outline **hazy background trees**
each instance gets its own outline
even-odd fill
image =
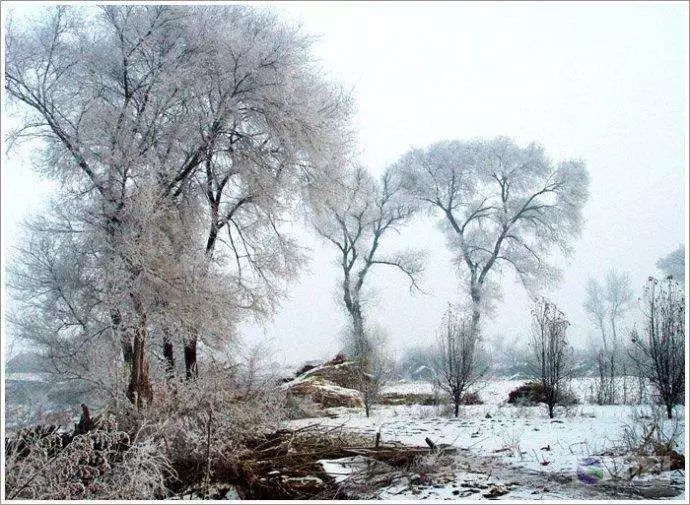
[[[611,268],[607,273],[603,284],[593,278],[588,281],[585,301],[583,306],[599,332],[601,340],[597,357],[597,366],[599,377],[599,382],[597,386],[597,401],[601,404],[612,404],[617,402],[617,383],[621,382],[624,386],[624,397],[627,396],[627,374],[628,370],[627,355],[627,341],[621,338],[621,327],[627,314],[631,309],[634,298],[628,274]],[[624,402],[628,399],[622,398]]]

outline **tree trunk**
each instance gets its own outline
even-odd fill
[[[459,415],[459,401],[456,400],[454,403],[454,416],[456,419]]]
[[[554,405],[553,403],[549,403],[548,406],[549,418],[553,419],[554,417]]]
[[[206,498],[210,500],[211,467],[211,457],[210,453],[211,437],[212,411],[209,406],[208,413],[207,429],[206,446],[206,455],[205,484]]]
[[[361,313],[361,309],[358,302],[353,302],[351,310],[351,316],[353,320],[353,330],[355,339],[362,339],[364,336],[364,328],[363,317]]]
[[[131,367],[133,362],[134,356],[134,352],[133,348],[132,343],[129,338],[122,338],[121,343],[123,354],[123,359],[125,366],[132,368]]]
[[[149,403],[152,397],[152,392],[149,375],[149,361],[145,354],[145,331],[140,328],[136,330],[133,346],[133,358],[130,373],[130,380],[128,388],[127,396],[132,403],[139,409],[143,407],[145,401]]]
[[[127,395],[128,399],[140,409],[144,406],[144,402],[150,402],[152,395],[152,391],[149,374],[149,361],[146,355],[146,351],[145,347],[147,334],[147,316],[138,295],[132,293],[131,295],[135,312],[136,312],[139,318],[139,325],[134,332],[134,338],[132,346],[132,365],[130,369],[130,381],[128,386]]]
[[[198,340],[194,339],[184,343],[184,348],[185,370],[186,378],[188,380],[193,379],[198,377],[197,358],[197,341]]]
[[[175,374],[175,368],[174,351],[173,346],[168,337],[166,335],[163,342],[163,354],[166,361],[165,370],[168,378],[173,378]]]
[[[133,350],[131,341],[129,337],[125,335],[121,328],[121,314],[119,310],[115,309],[111,309],[110,314],[111,321],[114,334],[114,338],[119,338],[121,343],[124,366],[131,366],[133,359]]]
[[[481,286],[478,284],[473,284],[470,288],[470,295],[472,302],[472,311],[471,330],[471,334],[474,338],[477,333],[479,327],[479,323],[481,315],[480,311],[481,295]]]
[[[672,420],[673,414],[672,412],[673,406],[671,403],[667,403],[666,407],[667,413],[667,418]]]

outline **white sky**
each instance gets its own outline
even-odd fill
[[[581,307],[587,278],[603,275],[610,266],[629,272],[637,293],[649,274],[655,274],[655,261],[685,241],[684,201],[687,159],[688,92],[688,4],[639,3],[521,4],[511,2],[496,4],[442,3],[438,4],[302,3],[271,4],[292,19],[301,20],[307,33],[321,34],[315,49],[326,70],[352,90],[357,102],[362,158],[376,174],[412,146],[423,146],[441,139],[509,135],[521,142],[540,141],[552,158],[583,158],[591,175],[591,197],[585,209],[586,225],[570,259],[554,258],[565,270],[560,288],[547,294],[571,317],[573,339],[584,342],[591,327]],[[312,248],[310,266],[290,290],[290,296],[272,322],[262,327],[246,325],[248,341],[268,340],[278,360],[290,363],[331,355],[338,349],[338,334],[345,321],[336,291],[340,276],[333,249],[305,231],[305,243]],[[372,318],[387,330],[392,349],[431,342],[446,303],[457,299],[459,286],[443,238],[430,219],[420,219],[393,240],[403,247],[418,245],[430,250],[423,287],[431,294],[411,296],[404,278],[383,270],[367,280],[376,292],[369,309]],[[36,209],[47,186],[30,173],[29,149],[12,154],[2,169],[3,249],[16,243],[18,220]],[[512,340],[528,333],[529,322],[527,297],[510,273],[503,281],[505,297],[485,332]]]

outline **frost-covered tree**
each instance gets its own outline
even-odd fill
[[[408,251],[384,253],[381,246],[385,238],[409,221],[415,210],[415,206],[403,198],[400,184],[391,171],[385,172],[379,183],[362,168],[358,167],[348,173],[341,185],[333,186],[331,194],[322,202],[317,202],[312,222],[317,233],[337,248],[340,267],[342,271],[342,297],[346,310],[352,321],[353,338],[362,337],[365,333],[362,293],[368,275],[373,267],[380,266],[392,267],[403,273],[409,280],[411,289],[418,289],[418,279],[422,271],[422,254],[418,251]]]
[[[656,265],[666,276],[670,276],[680,283],[681,287],[685,282],[685,248],[683,244],[675,250],[657,261]]]
[[[685,297],[683,287],[670,278],[660,281],[650,276],[644,291],[643,300],[643,313],[645,325],[642,334],[634,330],[631,335],[633,347],[630,354],[640,376],[648,380],[654,385],[661,403],[666,407],[668,419],[672,418],[674,406],[684,401],[685,387]]]
[[[338,176],[342,157],[351,147],[349,126],[350,104],[348,96],[323,78],[310,56],[311,39],[294,26],[285,23],[269,12],[258,12],[234,6],[203,8],[193,32],[210,49],[200,63],[196,106],[214,119],[210,129],[214,132],[200,157],[200,169],[196,180],[189,179],[192,188],[207,205],[207,233],[205,248],[207,256],[224,258],[234,273],[235,285],[240,301],[237,307],[246,314],[260,318],[271,314],[284,293],[285,282],[294,276],[304,258],[300,247],[285,231],[285,222],[296,213],[300,194],[323,185],[323,180]],[[196,360],[196,334],[191,334],[184,345],[188,371]],[[208,123],[201,123],[198,135],[203,136]]]
[[[479,332],[473,331],[471,317],[458,317],[449,309],[444,316],[444,322],[437,339],[437,347],[433,359],[433,365],[436,377],[436,382],[440,389],[447,393],[453,401],[455,418],[459,416],[459,408],[464,396],[484,375],[488,368]]]
[[[467,290],[472,308],[472,323],[475,330],[481,315],[497,293],[497,274],[504,267],[510,267],[529,290],[556,277],[559,272],[547,262],[550,251],[556,246],[566,253],[571,252],[571,239],[579,234],[582,222],[582,208],[588,196],[588,176],[582,161],[571,160],[555,163],[550,160],[542,147],[534,143],[522,147],[509,138],[500,137],[494,139],[465,141],[445,141],[408,152],[394,165],[403,178],[406,191],[440,217],[447,236],[449,248],[454,252],[467,282]]]
[[[195,7],[146,5],[78,8],[60,7],[42,10],[37,21],[10,24],[6,36],[5,86],[21,118],[21,126],[10,138],[34,140],[45,156],[39,170],[59,181],[60,199],[81,210],[70,217],[69,230],[80,229],[99,252],[94,256],[104,298],[102,314],[106,314],[112,340],[121,342],[122,358],[138,397],[149,397],[147,349],[152,335],[161,343],[168,363],[174,363],[172,343],[184,342],[186,375],[195,375],[197,339],[211,345],[233,338],[234,323],[246,316],[269,313],[279,298],[281,282],[295,274],[300,257],[295,244],[284,233],[281,224],[305,187],[330,176],[348,139],[349,104],[347,98],[323,78],[310,56],[309,38],[271,14],[243,6]],[[223,331],[210,330],[197,308],[224,306],[218,321],[224,323]]]

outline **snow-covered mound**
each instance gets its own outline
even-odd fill
[[[311,368],[304,372],[294,379],[284,383],[281,387],[290,395],[300,397],[309,397],[312,401],[320,404],[324,407],[364,407],[363,400],[360,392],[354,388],[355,378],[352,362],[346,361],[342,358],[337,358],[321,365]]]

